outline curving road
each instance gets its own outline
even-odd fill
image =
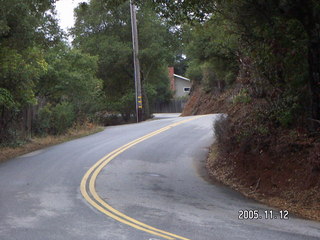
[[[280,219],[279,211],[246,199],[236,192],[218,184],[209,181],[203,165],[213,138],[212,125],[219,115],[207,115],[199,118],[191,117],[181,118],[174,114],[156,115],[156,120],[136,124],[108,127],[102,132],[28,154],[4,163],[0,164],[0,240],[19,239],[41,240],[46,239],[83,239],[126,240],[188,239],[199,240],[242,239],[272,239],[283,240],[320,239],[320,223],[295,218],[289,212],[289,220]],[[261,219],[238,220],[239,210],[257,210]],[[264,210],[272,211],[277,219],[265,219]]]

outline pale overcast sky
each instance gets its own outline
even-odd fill
[[[77,7],[80,2],[87,2],[90,0],[58,0],[56,3],[56,8],[61,28],[65,30],[66,31],[69,29],[67,28],[73,27],[74,23],[74,18],[73,11],[75,7]]]

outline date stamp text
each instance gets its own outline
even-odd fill
[[[273,219],[288,220],[289,218],[289,211],[287,210],[259,210],[249,209],[241,210],[241,208],[238,212],[238,219],[243,220],[253,220],[260,219],[273,220]]]

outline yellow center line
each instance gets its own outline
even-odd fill
[[[143,223],[126,215],[115,209],[108,204],[100,197],[96,191],[95,186],[96,181],[97,177],[103,168],[113,159],[128,149],[137,144],[174,127],[179,125],[201,117],[202,116],[199,116],[177,122],[169,125],[130,142],[120,147],[103,157],[88,170],[82,179],[80,187],[81,192],[86,201],[94,207],[99,211],[112,218],[120,222],[140,230],[163,238],[172,240],[176,239],[187,240],[191,240],[186,238],[158,229]],[[87,191],[87,185],[89,179],[89,192],[92,196],[92,199],[89,195]]]

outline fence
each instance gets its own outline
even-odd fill
[[[46,102],[45,99],[38,99],[38,101],[37,105],[31,105],[31,104],[22,109],[21,116],[19,123],[20,127],[19,128],[21,132],[22,137],[28,138],[30,137],[33,130],[33,126],[35,121],[36,121],[39,110],[44,106]]]
[[[186,99],[174,99],[176,100],[171,100],[168,102],[162,103],[164,102],[156,102],[153,107],[153,112],[156,113],[181,113],[187,101]]]

